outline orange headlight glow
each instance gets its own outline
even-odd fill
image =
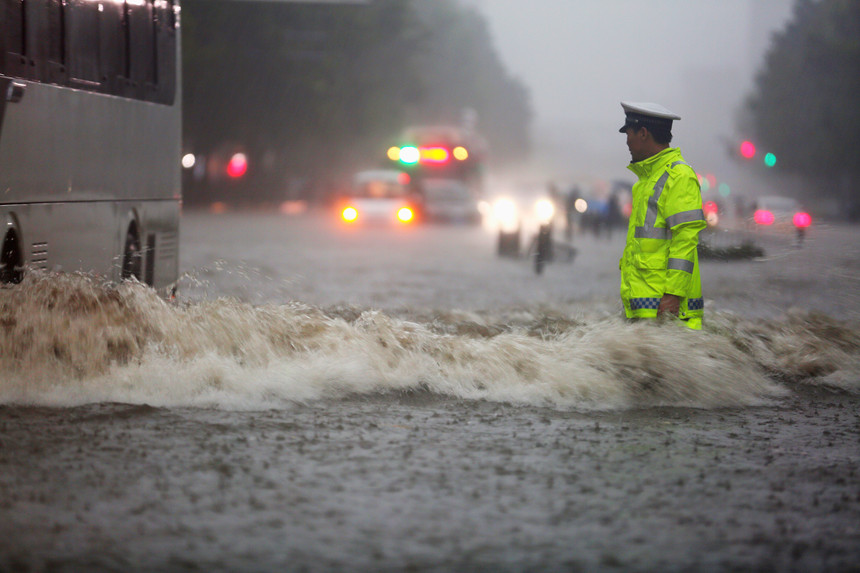
[[[414,215],[413,211],[407,207],[403,207],[398,210],[397,214],[398,220],[404,223],[407,223],[413,220]]]
[[[346,207],[341,214],[342,219],[347,222],[353,222],[357,219],[358,215],[357,210],[353,207]]]

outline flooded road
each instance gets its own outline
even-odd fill
[[[181,296],[168,304],[140,285],[106,285],[82,276],[33,278],[0,293],[0,570],[47,571],[112,570],[303,571],[852,570],[860,557],[860,332],[860,229],[834,226],[814,229],[799,250],[789,237],[760,237],[767,254],[758,261],[702,263],[708,325],[700,334],[671,325],[628,325],[619,319],[617,263],[624,237],[576,237],[574,261],[557,260],[537,277],[527,260],[498,259],[493,234],[480,228],[342,229],[317,212],[298,216],[190,213],[183,219]]]

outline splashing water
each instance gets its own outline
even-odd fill
[[[33,275],[14,287],[0,289],[0,403],[66,406],[102,402],[236,409],[276,409],[289,403],[400,391],[428,391],[452,398],[495,401],[578,410],[617,409],[667,405],[705,408],[762,404],[788,392],[782,382],[810,382],[860,392],[860,333],[826,316],[795,313],[773,320],[750,321],[729,314],[710,317],[706,332],[694,332],[672,324],[628,324],[614,317],[574,317],[554,309],[541,308],[482,313],[452,312],[405,318],[354,307],[325,309],[298,304],[253,306],[228,299],[181,304],[165,302],[146,286],[132,282],[114,286],[81,274]]]

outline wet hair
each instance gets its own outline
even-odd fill
[[[633,127],[634,130],[645,129],[652,135],[656,143],[663,145],[667,145],[671,143],[672,137],[671,129],[663,126],[650,125],[640,124]]]
[[[655,141],[659,144],[663,145],[667,145],[671,143],[672,137],[672,132],[668,129],[662,128],[652,128],[645,126],[652,135]]]

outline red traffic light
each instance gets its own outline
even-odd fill
[[[754,144],[749,141],[743,141],[740,147],[740,152],[741,156],[747,159],[750,159],[754,157],[756,153],[756,149]]]
[[[248,165],[246,155],[242,153],[235,153],[231,158],[227,166],[227,173],[230,177],[235,178],[241,177],[246,173]]]

